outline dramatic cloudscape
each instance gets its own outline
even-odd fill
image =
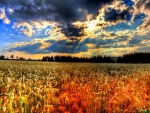
[[[85,56],[102,55],[119,56],[127,53],[136,52],[150,52],[150,0],[0,0],[0,54],[10,57],[10,55],[18,56],[28,58],[42,58],[42,56],[53,55],[62,55]]]

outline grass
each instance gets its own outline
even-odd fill
[[[130,113],[149,113],[150,109],[150,65],[148,64],[132,65],[134,64],[105,64],[83,63],[57,63],[39,62],[5,61],[0,61],[0,113]]]

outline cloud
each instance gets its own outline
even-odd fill
[[[87,46],[86,48],[85,44],[79,44],[79,40],[74,41],[58,40],[44,40],[46,41],[38,40],[32,40],[32,42],[28,42],[16,43],[12,45],[11,44],[9,48],[7,48],[8,53],[9,52],[16,51],[25,52],[31,54],[44,54],[52,52],[65,53],[78,53],[83,51],[87,51]]]
[[[61,31],[66,37],[71,37],[75,36],[76,37],[80,37],[85,35],[84,32],[84,27],[79,27],[74,25],[68,24],[64,26],[62,26]]]
[[[110,10],[105,11],[105,17],[104,17],[106,22],[109,21],[107,22],[112,22],[116,23],[117,22],[118,24],[118,21],[122,21],[120,22],[125,21],[126,21],[127,16],[130,14],[130,9],[127,9],[121,12],[114,9],[110,9]]]
[[[137,31],[126,31],[128,30],[121,32],[107,32],[104,36],[103,38],[99,37],[95,38],[86,38],[82,40],[73,40],[68,38],[68,39],[57,40],[46,38],[48,39],[39,39],[33,40],[30,42],[24,42],[18,43],[11,45],[10,46],[7,50],[7,52],[13,52],[17,51],[20,52],[24,52],[28,54],[34,55],[35,54],[43,54],[43,56],[49,54],[67,54],[71,55],[83,53],[82,55],[99,55],[97,54],[105,55],[103,54],[107,55],[116,56],[132,52],[143,50],[141,51],[148,50],[145,48],[150,46],[148,46],[150,43],[150,39],[149,37],[150,33],[145,34],[147,35],[142,35],[140,36]]]
[[[105,48],[111,48],[109,47],[115,44],[115,43],[119,43],[127,40],[129,38],[124,36],[120,37],[117,37],[113,39],[109,39],[91,38],[87,38],[81,41],[82,40],[75,40],[71,39],[65,40],[67,39],[61,40],[48,40],[48,39],[44,41],[39,39],[40,40],[33,40],[30,42],[14,43],[16,44],[10,45],[11,46],[7,49],[9,52],[16,51],[23,51],[30,54],[44,54],[52,52],[57,53],[74,53],[87,52],[88,50],[89,49],[94,48],[92,49]]]
[[[4,19],[6,15],[5,14],[5,9],[4,8],[0,8],[0,19]]]
[[[121,54],[128,52],[127,49],[131,52],[135,50],[135,51],[141,46],[149,44],[148,34],[150,26],[150,7],[149,9],[150,1],[148,0],[12,0],[0,0],[0,18],[5,24],[13,23],[13,28],[17,30],[10,33],[14,34],[13,38],[9,43],[13,40],[15,40],[11,43],[18,41],[18,42],[11,45],[7,50],[9,52],[17,51],[22,52],[28,54],[48,54],[52,53],[69,54],[77,54],[84,53],[81,55],[99,54],[97,53],[106,54],[112,54],[114,55],[118,53]],[[23,36],[19,41],[16,37]],[[27,41],[21,42],[24,38],[25,36]],[[18,31],[20,34],[15,33]],[[30,36],[32,38],[26,38]],[[8,27],[8,25],[5,26]]]
[[[144,14],[139,14],[135,15],[135,17],[133,21],[133,22],[129,21],[125,22],[125,19],[123,23],[122,21],[124,20],[121,21],[122,20],[118,20],[118,22],[115,23],[115,25],[111,25],[106,27],[105,30],[110,31],[121,31],[130,30],[135,31],[142,25],[144,21],[142,20],[146,17],[145,16]],[[142,34],[146,31],[142,31],[143,33]],[[138,32],[142,32],[140,31],[138,30]],[[120,24],[119,22],[119,21],[120,21]]]
[[[0,8],[0,20],[4,20],[2,21],[6,24],[10,24],[10,20],[8,19],[6,15],[5,10],[4,8]]]
[[[19,29],[20,29],[21,33],[22,32],[29,37],[34,36],[32,35],[37,35],[38,33],[38,36],[40,32],[46,30],[44,29],[48,30],[47,32],[45,31],[47,33],[43,33],[46,35],[50,35],[50,31],[53,29],[54,32],[55,26],[52,24],[55,24],[48,21],[44,21],[40,20],[39,21],[35,21],[25,22],[21,22],[15,23],[13,27]],[[50,27],[49,30],[48,29],[48,27]]]
[[[30,23],[22,22],[23,23],[19,23],[15,24],[15,27],[20,28],[21,28],[21,31],[26,35],[29,37],[31,37],[33,33],[33,25],[32,27]]]
[[[150,34],[148,31],[147,33],[143,35],[139,34],[138,33],[133,36],[129,41],[129,45],[133,46],[131,45],[137,45],[143,47],[141,46],[149,45],[150,43],[150,36],[149,38]]]
[[[136,38],[131,38],[133,39],[129,40],[129,44],[138,44],[142,41],[141,40]]]
[[[72,0],[67,1],[65,0],[56,0],[58,1],[52,0],[31,0],[15,0],[12,2],[9,0],[6,1],[2,0],[1,2],[0,0],[0,4],[7,7],[11,7],[13,10],[13,12],[9,13],[8,11],[9,18],[16,22],[29,21],[35,21],[39,19],[45,20],[56,21],[75,21],[81,19],[79,18],[84,19],[82,18],[81,18],[83,14],[79,13],[78,11],[78,7],[77,3],[76,3]]]
[[[89,52],[93,55],[104,55],[115,56],[119,56],[127,53],[131,53],[137,50],[138,50],[139,47],[137,46],[127,47],[123,47],[119,46],[121,47],[113,48],[108,47],[110,48],[104,48],[90,49],[87,51]]]
[[[3,19],[3,22],[6,24],[10,24],[10,20],[8,18],[4,18],[6,19]]]
[[[10,0],[1,0],[0,3],[3,6],[9,7],[13,8],[13,12],[9,13],[9,17],[11,18],[15,21],[22,21],[27,20],[25,21],[35,20],[41,18],[47,20],[55,21],[59,21],[64,20],[65,22],[68,21],[75,21],[80,20],[82,21],[86,19],[84,14],[84,10],[87,10],[89,14],[92,14],[93,16],[94,17],[98,15],[98,12],[102,7],[103,6],[107,4],[111,4],[114,0],[75,0],[67,0],[69,1],[63,0],[56,0],[58,1],[52,0],[30,0],[13,0],[13,2]]]
[[[42,44],[40,47],[41,50],[43,50],[51,46],[53,44],[46,42],[43,41],[41,44]]]
[[[23,33],[30,37],[32,36],[34,31],[33,29],[37,27],[32,23],[42,23],[42,21],[53,22],[54,24],[54,22],[61,25],[61,32],[65,34],[63,35],[70,36],[74,36],[78,37],[83,36],[86,34],[82,33],[84,30],[83,26],[79,26],[77,27],[71,24],[74,22],[76,22],[78,21],[83,23],[87,21],[89,21],[88,18],[91,14],[91,19],[96,19],[100,12],[98,11],[101,10],[107,5],[113,4],[114,0],[68,0],[69,1],[63,0],[37,0],[14,0],[13,2],[10,0],[1,0],[0,2],[0,6],[2,7],[6,7],[7,11],[6,12],[8,18],[15,23],[16,27],[19,28],[22,26],[26,26],[24,30],[23,28]],[[8,19],[6,19],[5,22],[8,23]]]
[[[134,16],[140,13],[146,15],[146,19],[145,17],[144,22],[139,28],[139,30],[141,30],[150,29],[150,1],[148,0],[134,0],[135,4],[133,7],[134,8],[134,12],[133,15],[132,20],[136,17]]]
[[[114,0],[76,0],[81,6],[82,8],[88,11],[88,14],[92,14],[92,17],[95,18],[96,18],[96,17],[99,13],[99,11],[103,6],[107,4],[111,4]]]
[[[146,44],[142,46],[138,46],[140,47],[135,51],[138,52],[150,52],[150,43],[148,44]]]
[[[96,47],[96,44],[94,43],[90,43],[85,45],[87,46],[87,47],[91,49]]]

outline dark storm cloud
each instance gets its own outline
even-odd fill
[[[84,18],[84,14],[79,13],[78,10],[78,5],[72,0],[53,0],[31,0],[14,0],[14,4],[16,1],[16,4],[8,5],[7,7],[13,6],[11,7],[14,9],[13,13],[11,13],[7,16],[10,17],[12,20],[17,21],[26,21],[42,19],[42,20],[57,21],[70,21],[83,20]],[[8,3],[10,2],[6,2],[4,5]]]
[[[68,25],[62,26],[61,32],[67,37],[72,37],[73,36],[77,37],[84,36],[85,35],[83,31],[84,31],[84,27],[80,27],[69,24],[66,24]]]
[[[150,10],[150,1],[146,4],[145,8]]]
[[[112,3],[114,0],[75,0],[82,6],[80,7],[84,7],[83,8],[88,10],[88,13],[92,14],[93,16],[94,17],[98,15],[98,10],[102,8],[103,5]]]
[[[0,6],[8,7],[14,9],[13,13],[9,13],[8,16],[11,20],[16,21],[27,21],[40,19],[44,19],[52,21],[72,21],[78,21],[76,20],[84,21],[86,18],[85,13],[84,15],[83,11],[79,12],[79,8],[82,9],[84,9],[88,11],[88,13],[93,14],[93,16],[96,16],[98,14],[98,10],[102,7],[102,5],[111,3],[114,0],[12,0],[0,0]]]
[[[105,11],[105,18],[104,16],[105,20],[105,21],[114,22],[116,22],[120,20],[126,20],[126,18],[130,13],[130,9],[125,10],[121,12],[116,11],[115,9],[112,9],[108,11]]]

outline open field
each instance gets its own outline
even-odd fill
[[[12,61],[0,61],[0,113],[131,113],[148,112],[150,109],[150,64],[140,64],[136,65],[132,64],[105,64],[83,63],[60,63],[38,62]]]

